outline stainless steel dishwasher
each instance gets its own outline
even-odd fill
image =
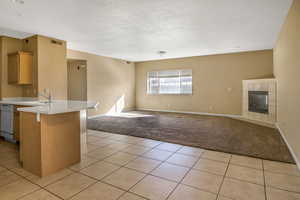
[[[2,104],[0,105],[1,115],[1,126],[0,130],[1,130],[0,134],[7,140],[12,142],[16,142],[14,138],[14,106],[12,105],[6,104]]]

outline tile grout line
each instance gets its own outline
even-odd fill
[[[217,200],[220,195],[221,190],[225,180],[227,172],[229,168],[232,157],[232,154],[230,154],[230,158],[229,158],[225,172],[222,178],[222,181],[218,190],[217,197],[217,199],[216,197]]]
[[[266,185],[265,170],[264,163],[262,159],[261,163],[262,162],[263,175],[264,183],[264,188],[265,200],[267,200],[267,196]]]
[[[81,170],[98,162],[105,161],[103,162],[111,163],[107,161],[104,160],[120,152],[122,152],[123,147],[122,149],[118,149],[117,151],[110,155],[106,156],[106,157],[96,161],[96,162],[90,164],[90,165],[86,166],[78,171],[73,170],[69,168],[68,169],[73,172],[74,173],[72,173],[57,180],[43,187],[33,182],[26,178],[26,176],[23,176],[16,172],[12,171],[13,170],[4,166],[2,167],[21,177],[33,184],[38,186],[40,191],[40,189],[45,190],[56,196],[58,195],[51,193],[53,192],[46,190],[48,189],[44,188],[59,181],[62,179],[72,175],[73,174],[77,173],[91,178],[94,180],[95,178],[88,176],[79,172]],[[196,163],[201,159],[202,153],[198,158],[197,162],[195,162],[193,166],[191,167],[183,166],[181,167],[185,167],[190,168],[180,182],[173,181],[165,178],[153,175],[151,173],[160,166],[165,163],[168,163],[167,160],[185,146],[181,146],[181,148],[174,152],[166,159],[163,161],[159,160],[161,163],[143,177],[143,179],[148,175],[154,176],[159,178],[177,183],[176,187],[172,190],[168,196],[169,199],[169,197],[182,182],[185,176],[192,170]],[[225,174],[224,173],[223,179],[218,192],[217,197],[218,197],[225,178],[226,176],[227,171],[231,162],[232,154],[228,163]],[[140,145],[138,144],[139,142],[134,143],[122,142],[122,140],[119,140],[109,139],[115,141],[121,144],[127,144],[131,145],[147,147],[147,146]],[[143,155],[159,146],[161,144],[159,144],[152,147],[147,151],[142,154],[138,155],[132,154],[138,157],[134,159],[130,161],[129,162],[142,157],[144,159]],[[265,199],[267,198],[266,193],[266,184],[265,173],[264,164],[263,167],[264,186],[265,194]],[[79,193],[85,190],[89,187],[97,183],[98,182],[102,182],[101,180],[96,179],[96,182],[95,182],[79,192]],[[97,150],[99,150],[113,144],[113,143],[103,146],[89,152],[91,152]],[[126,168],[125,165],[129,164],[127,162],[127,164],[119,166],[119,168],[112,172],[108,176],[123,167]],[[271,186],[270,187],[285,191],[296,193],[299,193],[297,192],[285,190]],[[18,198],[23,198],[23,197],[35,192],[39,190],[38,189],[36,190],[20,197]],[[239,166],[240,166],[248,168],[257,169],[251,167],[235,164]],[[107,139],[110,137],[114,137],[112,136],[108,136],[100,139]],[[277,173],[280,174],[292,176],[294,175],[292,175],[281,173]],[[235,180],[239,180],[243,182],[248,182],[244,180],[237,179]],[[156,160],[158,159],[149,158],[145,157],[148,159]],[[110,185],[117,188],[119,187],[109,184]],[[161,149],[157,149],[160,150],[165,151],[167,150]],[[118,198],[118,199],[126,193],[126,190],[125,193]],[[93,157],[92,157],[88,157],[90,158],[97,159]],[[127,191],[128,192],[134,194],[133,192]],[[127,152],[123,152],[128,154],[131,154]],[[214,173],[207,172],[207,173],[214,174]],[[255,183],[250,182],[248,183],[257,184]],[[169,163],[175,165],[177,164],[171,163]],[[197,188],[195,189],[202,190],[198,188]],[[107,184],[109,183],[103,182]],[[78,193],[74,195],[74,196],[78,194]],[[60,199],[62,198],[58,196]],[[123,188],[122,191],[124,191]],[[263,164],[263,159],[262,162]],[[177,165],[180,166],[182,165]],[[135,169],[130,169],[133,170]],[[134,170],[137,171],[139,170]],[[201,171],[203,170],[198,170]],[[105,178],[104,176],[103,179]],[[231,178],[234,179],[236,178]]]
[[[148,176],[151,175],[149,176],[154,176],[150,173],[152,172],[164,163],[166,161],[160,161],[161,163],[157,165],[157,166],[147,173],[143,172],[143,173],[147,174],[145,176],[136,183],[129,188],[127,192],[129,192],[142,197],[148,199],[148,198],[143,196],[130,191],[133,188]],[[184,147],[182,146],[174,152],[164,160],[170,159],[169,158],[182,148]],[[140,171],[134,169],[128,168],[129,169],[134,170],[140,172]],[[154,147],[151,149],[157,148],[155,147],[160,146],[158,145]],[[142,157],[143,154],[139,156],[140,157]],[[118,199],[119,199],[122,197],[120,196]],[[127,168],[126,166],[123,167]],[[159,179],[160,178],[162,177],[159,177]],[[157,176],[154,177],[157,177],[158,178]],[[166,180],[165,178],[164,180]]]
[[[201,157],[205,150],[202,152],[201,153],[197,160],[189,169],[184,176],[177,184],[174,189],[170,192],[166,199],[166,200],[170,198],[170,197],[175,191],[179,186],[181,183],[182,185],[182,183],[185,178],[194,167],[198,162],[201,158]]]
[[[25,195],[23,195],[17,199],[20,199],[33,193],[38,191],[39,190],[45,190],[50,193],[59,198],[60,199],[64,199],[62,198],[56,194],[51,192],[52,191],[48,191],[45,187],[53,183],[50,183],[47,185],[43,187],[44,186],[39,185],[36,183],[35,183],[29,179],[25,176],[20,175],[8,168],[6,169],[14,173],[27,181],[34,185],[38,186],[40,188],[38,189],[33,191]],[[59,179],[60,180],[68,176],[72,174],[70,174],[68,175],[63,177],[63,178]],[[52,182],[54,183],[57,181]]]
[[[101,178],[100,180],[93,177],[91,177],[85,174],[83,174],[80,172],[81,170],[78,172],[76,173],[79,173],[83,175],[93,179],[97,181],[96,182],[90,185],[86,188],[75,194],[70,197],[71,198],[77,195],[93,185],[99,182],[110,185],[117,188],[122,190],[125,191],[124,194],[130,190],[133,186],[127,191],[126,191],[123,189],[110,184],[103,181],[105,178],[111,175],[115,172],[123,167],[129,163],[129,162],[124,165],[118,166],[120,168],[118,168],[110,173]],[[101,160],[97,161],[99,162],[103,162],[110,163],[106,161],[105,160],[105,159],[112,156],[117,153],[122,152],[122,149],[121,149],[116,152],[106,157]],[[149,150],[143,153],[142,155],[152,150],[153,149],[158,145],[155,146],[149,149]],[[135,160],[143,156],[139,155],[134,159],[130,161],[130,162]],[[135,184],[135,185],[145,178],[148,174],[146,174],[140,181]],[[120,196],[121,197],[123,194]],[[125,151],[124,153],[126,153]],[[116,165],[115,163],[114,165]]]

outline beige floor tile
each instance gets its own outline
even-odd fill
[[[39,187],[35,185],[24,179],[21,179],[19,180],[4,186],[0,187],[0,199],[7,200],[11,200],[19,198],[26,195],[39,189]]]
[[[132,193],[127,193],[129,192],[125,193],[121,198],[118,199],[121,200],[147,200],[143,198]]]
[[[197,162],[198,158],[194,158],[196,157],[180,154],[177,153],[173,154],[169,159],[168,158],[166,162],[168,162],[174,164],[180,165],[182,166],[191,167]]]
[[[232,164],[248,167],[257,169],[262,170],[262,160],[260,159],[244,156],[236,155],[232,155],[232,157],[230,161],[231,165]]]
[[[137,145],[139,145],[147,147],[153,148],[161,144],[162,142],[149,139],[145,139],[142,141],[137,143]]]
[[[165,200],[168,196],[173,190],[176,186],[177,184],[173,182],[172,182],[149,175],[150,176],[145,177],[143,180],[133,187],[130,191],[137,194],[147,198],[151,200]]]
[[[54,195],[50,193],[45,190],[41,190],[43,189],[39,190],[28,195],[27,195],[20,199],[21,200],[60,200],[60,198],[59,198]]]
[[[132,144],[124,143],[113,143],[115,144],[111,144],[106,147],[111,148],[118,150],[121,150],[126,148],[132,146]]]
[[[227,178],[225,178],[220,191],[220,195],[234,199],[241,200],[265,200],[265,196],[264,187],[260,185],[250,183],[233,179]]]
[[[59,196],[64,199],[70,198],[70,197],[83,190],[96,181],[86,176],[82,175],[78,173],[75,173],[60,180],[46,187],[47,190]]]
[[[230,164],[226,174],[227,178],[228,177],[239,179],[243,181],[246,181],[262,185],[264,185],[264,181],[263,172],[262,170],[253,169],[253,168],[244,167],[236,165],[232,165]]]
[[[168,199],[169,200],[207,200],[214,200],[216,199],[216,195],[213,194],[208,192],[203,191],[187,186],[183,185],[179,185],[176,189],[171,195]]]
[[[21,177],[10,171],[6,170],[2,170],[0,173],[0,187],[14,182],[20,179],[21,179]],[[1,198],[1,193],[0,196]]]
[[[112,140],[101,139],[101,140],[88,143],[91,144],[98,146],[100,148],[102,148],[108,146],[110,144],[112,144]]]
[[[13,158],[15,159],[6,160],[0,163],[2,164],[0,164],[3,168],[4,167],[8,169],[18,168],[22,167],[19,161],[19,159],[15,158],[17,159]]]
[[[203,149],[192,147],[184,146],[184,147],[180,149],[177,153],[179,153],[187,155],[199,157],[204,151]]]
[[[182,145],[175,144],[171,143],[163,143],[154,148],[162,150],[164,150],[172,152],[175,152],[182,148]]]
[[[89,135],[87,137],[87,142],[90,143],[94,142],[99,141],[102,139],[100,138],[95,136]]]
[[[275,173],[280,173],[289,175],[300,176],[300,172],[297,167],[296,165],[292,164],[285,163],[272,161],[264,160],[263,161],[264,168],[267,172],[268,171]]]
[[[157,168],[153,171],[152,170],[151,174],[157,176],[174,181],[178,182],[182,180],[182,179],[185,175],[188,172],[189,168],[184,167],[167,163],[163,163]]]
[[[115,186],[122,189],[127,190],[129,189],[144,177],[146,174],[138,172],[137,171],[125,168],[121,168],[107,177],[102,180],[107,183]]]
[[[48,176],[42,177],[42,178],[33,174],[30,174],[32,175],[25,177],[32,182],[41,186],[42,187],[44,187],[69,175],[73,173],[75,173],[74,172],[68,169],[64,169],[56,173],[52,174]]]
[[[5,168],[0,166],[0,172],[1,172],[7,169]]]
[[[121,138],[117,140],[119,141],[130,144],[135,144],[139,142],[141,142],[145,139],[131,136],[126,136],[128,137]]]
[[[135,160],[132,161],[127,164],[126,167],[140,171],[145,173],[149,173],[150,172],[155,168],[162,162],[160,161],[159,161],[151,159],[144,158],[140,157]]]
[[[300,193],[300,177],[298,176],[293,176],[282,174],[267,172],[265,172],[265,177],[266,185],[281,189],[286,190],[293,192],[297,192]]]
[[[87,145],[87,152],[90,152],[96,150],[97,149],[101,147],[98,145],[93,144],[89,143]]]
[[[27,177],[32,175],[33,174],[27,171],[23,168],[22,167],[19,167],[10,169],[12,171],[22,177]]]
[[[103,147],[89,153],[87,153],[87,156],[100,160],[101,159],[107,158],[109,156],[117,152],[118,150],[111,148],[107,147]]]
[[[72,196],[72,200],[101,200],[117,200],[124,192],[124,191],[106,184],[99,182],[89,187],[83,191],[73,197]]]
[[[93,135],[99,137],[107,137],[111,134],[106,132],[96,130],[88,129],[87,132],[88,135]]]
[[[194,167],[194,169],[200,170],[212,173],[223,176],[225,174],[228,164],[223,162],[216,161],[207,159],[200,159],[196,164]]]
[[[107,162],[101,161],[96,163],[88,167],[81,170],[80,173],[81,173],[99,180],[103,178],[119,168],[121,168],[118,166]]]
[[[135,145],[137,146],[131,146],[122,150],[124,152],[136,155],[141,155],[145,153],[150,150],[152,149],[148,147],[141,146]]]
[[[135,155],[130,154],[123,152],[119,152],[105,159],[105,161],[115,164],[120,165],[125,165],[131,161],[137,158],[137,156]]]
[[[295,193],[281,190],[273,188],[268,187],[266,188],[267,200],[300,200],[300,195],[299,193]]]
[[[201,156],[203,158],[205,158],[213,160],[225,162],[229,162],[231,155],[226,153],[221,152],[213,151],[206,150]]]
[[[191,170],[186,176],[183,180],[183,182],[181,183],[191,186],[207,191],[217,194],[222,182],[223,178],[222,176],[211,174],[209,173],[196,170]]]
[[[233,200],[233,199],[226,197],[222,196],[218,196],[217,200]]]
[[[71,166],[70,169],[75,170],[73,171],[78,171],[92,164],[97,162],[98,160],[91,157],[83,157],[81,160],[81,162],[77,164]]]
[[[160,150],[156,149],[152,149],[154,150],[149,151],[142,155],[144,157],[145,157],[158,160],[163,161],[170,157],[173,153],[168,151]]]

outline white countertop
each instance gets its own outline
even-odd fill
[[[78,101],[58,100],[54,100],[50,103],[45,103],[45,101],[30,100],[18,99],[5,99],[2,101],[0,101],[0,105],[1,104],[20,105],[29,106],[31,107],[17,108],[18,111],[35,113],[44,114],[56,114],[63,113],[72,112],[89,109],[93,109],[97,108],[98,104],[97,102],[93,101]]]

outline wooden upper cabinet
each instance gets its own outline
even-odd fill
[[[28,85],[32,84],[33,80],[33,56],[30,52],[26,52],[20,51],[19,52],[8,54],[8,82],[9,84]]]

